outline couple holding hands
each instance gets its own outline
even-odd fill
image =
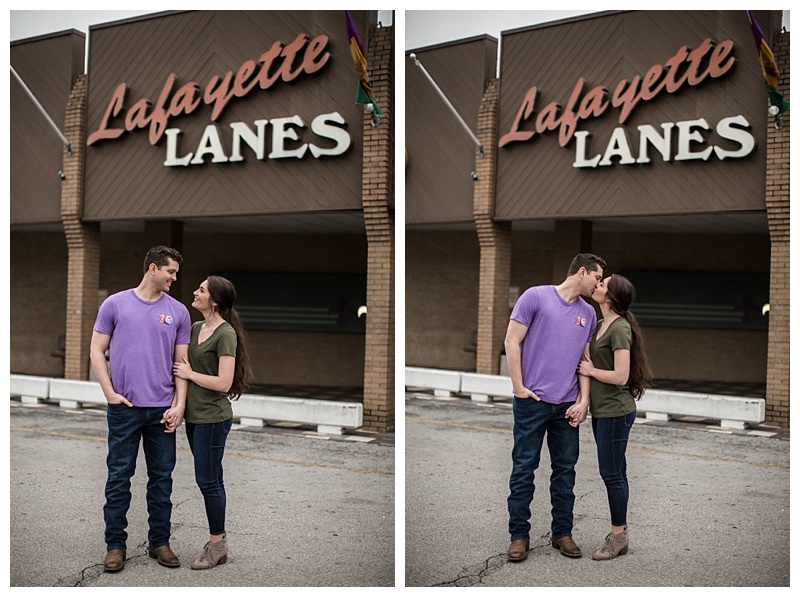
[[[552,506],[551,545],[567,557],[581,557],[581,550],[572,538],[575,473],[579,452],[579,426],[591,412],[600,473],[606,486],[611,516],[611,531],[591,556],[596,560],[606,560],[625,554],[628,549],[627,510],[629,494],[625,455],[630,431],[636,416],[635,399],[639,398],[652,380],[641,329],[629,308],[635,297],[634,286],[618,273],[604,278],[605,260],[592,254],[582,252],[573,259],[566,278],[561,284],[531,287],[518,300],[512,313],[505,341],[507,360],[514,392],[514,442],[508,502],[510,542],[508,557],[510,561],[523,561],[528,555],[531,511],[535,474],[546,435],[552,469],[550,488]],[[594,309],[584,298],[591,298],[599,305],[603,319],[598,323]]]
[[[231,402],[247,390],[250,373],[244,331],[234,306],[236,291],[228,279],[209,275],[194,292],[192,306],[203,315],[203,320],[191,324],[188,309],[168,293],[183,260],[179,251],[160,245],[149,250],[144,261],[144,273],[139,286],[109,296],[100,307],[92,336],[90,352],[92,368],[107,400],[108,448],[104,514],[107,551],[103,568],[110,573],[124,569],[127,545],[127,514],[131,501],[130,488],[141,441],[147,466],[148,554],[164,567],[179,567],[180,561],[170,547],[172,474],[176,461],[176,431],[185,419],[187,439],[194,459],[195,479],[203,496],[209,529],[209,540],[191,564],[192,569],[207,569],[226,562],[228,550],[225,526],[226,496],[223,478],[222,459],[233,416]]]

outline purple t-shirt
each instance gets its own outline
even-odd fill
[[[171,406],[174,394],[173,363],[175,345],[189,344],[191,331],[190,317],[187,308],[178,301],[165,293],[157,301],[149,302],[138,297],[132,288],[110,296],[101,305],[93,330],[110,336],[109,357],[110,376],[114,390],[123,396],[135,407],[154,407]]]
[[[573,304],[565,301],[553,285],[528,288],[518,300],[510,318],[528,327],[528,331],[521,345],[521,364],[523,384],[545,402],[556,404],[575,401],[578,395],[578,384],[577,367],[584,349],[596,326],[596,312],[581,296]]]

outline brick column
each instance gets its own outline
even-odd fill
[[[364,139],[363,150],[362,200],[367,238],[367,303],[364,374],[364,429],[383,432],[394,426],[395,349],[394,308],[394,220],[391,202],[393,190],[393,115],[392,106],[394,27],[372,28],[368,49],[371,85],[378,104],[384,113],[377,127],[372,126],[370,115],[365,113],[363,120]]]
[[[473,206],[473,215],[479,242],[480,252],[476,367],[477,373],[498,374],[500,366],[500,358],[510,313],[508,305],[511,265],[511,222],[494,222],[496,177],[497,121],[496,117],[499,87],[499,79],[489,81],[484,93],[478,115],[478,128],[477,135],[485,150],[484,157],[476,150],[476,169],[477,179],[474,185]]]
[[[571,261],[578,253],[591,252],[592,238],[592,222],[583,220],[556,220],[554,229],[553,242],[553,276],[552,280],[554,284],[560,284],[566,278]]]
[[[74,149],[71,156],[65,148],[63,164],[64,178],[61,189],[61,216],[67,243],[68,253],[66,316],[66,344],[64,373],[66,379],[88,379],[89,349],[93,325],[97,311],[100,257],[100,228],[98,223],[86,224],[81,222],[84,182],[86,75],[79,75],[75,80],[67,106],[64,133]]]
[[[791,274],[790,249],[790,112],[783,114],[783,128],[775,130],[773,118],[769,118],[767,146],[766,203],[771,243],[770,282],[770,300],[767,367],[766,423],[789,428],[790,346],[790,280]],[[773,50],[781,77],[781,92],[789,100],[789,50],[790,34],[786,32],[779,35]]]

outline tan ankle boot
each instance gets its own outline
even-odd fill
[[[592,556],[594,560],[608,560],[627,553],[629,544],[628,539],[628,533],[627,528],[618,534],[609,533],[606,538],[603,544],[596,550]]]
[[[191,568],[195,570],[212,568],[218,564],[226,564],[228,551],[227,546],[227,539],[224,535],[219,542],[214,542],[210,541],[206,543],[201,554],[198,555],[191,564]]]

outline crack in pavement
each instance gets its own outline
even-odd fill
[[[104,562],[97,564],[91,564],[82,569],[78,574],[72,575],[59,580],[54,586],[63,586],[82,587],[91,586],[91,582],[97,579],[106,573],[104,569]],[[126,555],[125,564],[128,565],[135,560],[142,558],[148,555],[146,550],[147,546],[147,542],[142,543],[137,549],[142,551],[142,553],[130,555]]]
[[[516,564],[516,562],[508,561],[506,553],[500,553],[490,557],[481,563],[476,565],[463,568],[461,572],[454,580],[443,582],[431,585],[435,587],[464,587],[481,585],[487,576],[509,564]],[[548,542],[540,545],[529,547],[528,553],[529,555],[533,552],[550,546],[549,533],[541,538]]]
[[[436,587],[459,587],[480,585],[488,575],[501,568],[508,563],[514,564],[517,562],[510,562],[507,558],[507,553],[499,553],[488,558],[480,564],[463,568],[462,570],[454,580],[446,581],[432,585]],[[547,547],[551,546],[551,536],[549,532],[539,537],[546,542],[541,545],[530,547],[528,553]],[[585,498],[595,493],[595,490],[590,490],[575,496],[576,502],[580,502]],[[574,521],[576,523],[587,517],[585,514],[574,514]]]
[[[91,564],[86,567],[77,575],[73,575],[59,580],[54,586],[61,586],[82,587],[87,586],[83,583],[96,579],[104,572],[102,563],[100,564]]]
[[[478,585],[482,583],[483,579],[490,571],[503,565],[502,558],[507,556],[502,553],[490,557],[482,563],[471,567],[464,568],[457,578],[453,580],[435,584],[434,587],[461,587]]]

